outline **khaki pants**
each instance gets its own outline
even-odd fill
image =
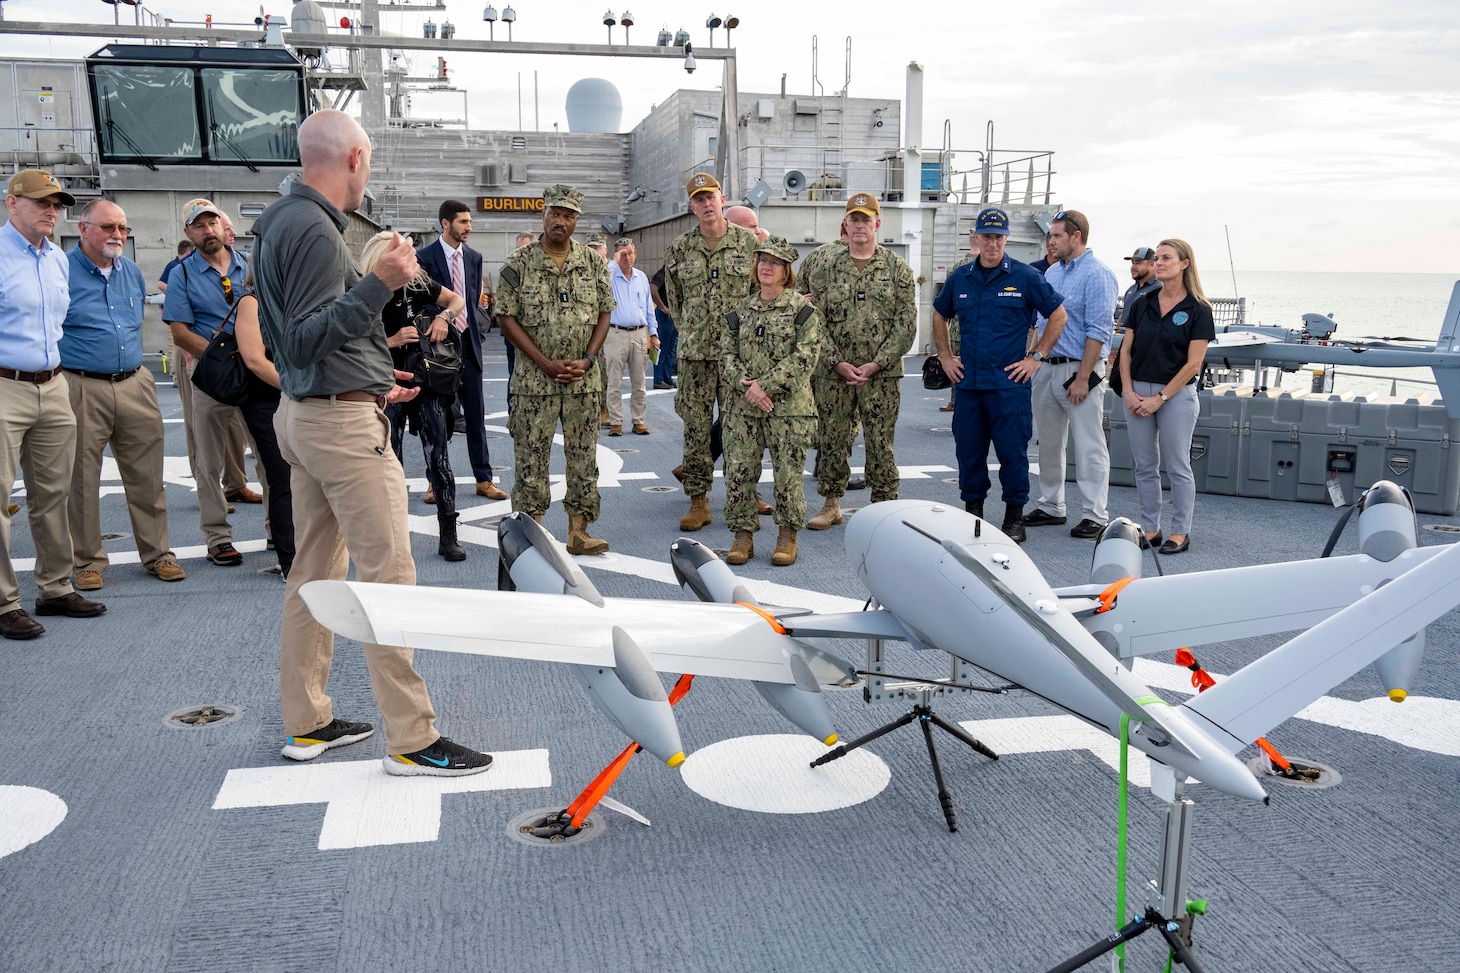
[[[407,522],[407,495],[402,468],[391,447],[389,422],[372,403],[313,399],[298,401],[283,396],[274,420],[281,453],[290,465],[297,553],[286,586],[281,628],[281,699],[284,730],[287,735],[304,735],[333,720],[331,698],[325,693],[334,650],[334,634],[315,621],[299,594],[300,586],[315,579],[343,580],[353,559],[357,581],[414,585],[416,577]],[[380,708],[390,754],[412,753],[433,744],[439,735],[434,726],[435,715],[424,680],[412,667],[412,649],[366,643],[364,651],[373,693]]]
[[[164,432],[152,374],[144,367],[119,383],[67,373],[70,401],[77,425],[75,461],[68,504],[68,515],[75,570],[101,571],[110,563],[101,536],[99,501],[103,451],[109,443],[118,468],[141,563],[146,566],[173,552],[169,549],[163,474]]]
[[[604,372],[607,397],[607,405],[611,425],[623,425],[622,380],[625,364],[629,370],[631,386],[631,416],[634,423],[643,425],[646,415],[645,375],[647,360],[647,326],[631,330],[610,325],[604,348]]]
[[[256,459],[255,469],[264,499],[264,524],[266,537],[272,538],[268,501],[268,483],[264,465],[257,461],[258,451],[240,412],[234,408],[232,417],[227,426],[222,456],[221,484],[224,495],[234,493],[246,487],[249,481],[244,463],[245,446],[252,450]],[[189,467],[197,483],[197,454],[192,403],[195,392],[191,383],[190,374],[197,361],[192,356],[176,349],[174,377],[182,405]]]
[[[76,422],[71,409],[66,375],[61,374],[41,385],[0,377],[0,481],[9,495],[18,462],[23,474],[28,518],[36,551],[36,563],[33,576],[41,598],[56,598],[71,593],[71,545],[67,514],[67,493],[70,487],[75,454]],[[10,556],[10,517],[6,503],[0,503],[0,546],[5,557],[0,558],[0,615],[21,607],[18,584]]]

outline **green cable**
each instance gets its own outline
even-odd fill
[[[1127,822],[1128,788],[1128,738],[1129,716],[1122,712],[1120,728],[1120,763],[1118,797],[1117,878],[1116,929],[1122,928],[1126,922]],[[1121,973],[1125,970],[1125,944],[1121,943],[1116,950]]]

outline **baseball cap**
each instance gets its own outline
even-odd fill
[[[996,207],[987,207],[978,213],[974,230],[975,234],[1010,235],[1008,214],[1003,210]]]
[[[704,192],[721,192],[721,186],[713,175],[706,173],[696,173],[689,180],[686,186],[686,192],[690,198]]]
[[[859,192],[849,195],[845,209],[846,213],[860,212],[872,218],[878,218],[880,214],[880,203],[874,194],[863,192]]]
[[[566,209],[580,214],[583,210],[584,195],[574,187],[564,184],[555,184],[544,191],[543,199],[546,207]]]
[[[65,205],[72,206],[76,203],[75,197],[64,190],[58,180],[49,171],[38,169],[25,169],[17,172],[9,181],[7,188],[7,195],[20,196],[36,200],[45,199],[53,195],[60,196]]]
[[[766,253],[787,263],[794,263],[798,258],[799,254],[795,247],[782,236],[771,236],[757,246],[756,253]]]
[[[1155,251],[1148,247],[1139,247],[1134,251],[1133,255],[1123,259],[1129,261],[1152,261],[1155,257]]]
[[[184,226],[190,226],[195,219],[207,212],[222,217],[224,212],[211,201],[205,198],[198,198],[188,202],[183,208],[182,215]]]

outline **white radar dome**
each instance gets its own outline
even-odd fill
[[[566,109],[570,133],[619,133],[621,129],[623,102],[618,89],[610,81],[600,78],[585,78],[575,83],[569,90],[566,101]]]

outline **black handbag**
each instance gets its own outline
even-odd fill
[[[433,342],[427,336],[427,328],[417,325],[420,336],[414,368],[415,383],[422,389],[442,396],[455,396],[461,383],[463,363],[458,344],[449,336],[440,342]]]
[[[938,356],[934,355],[925,359],[922,368],[922,379],[925,389],[937,391],[950,388],[953,384],[947,375]]]
[[[239,305],[235,303],[215,333],[203,354],[198,358],[191,376],[193,385],[210,397],[226,405],[239,406],[247,403],[254,388],[255,380],[243,357],[235,335],[224,330]]]

